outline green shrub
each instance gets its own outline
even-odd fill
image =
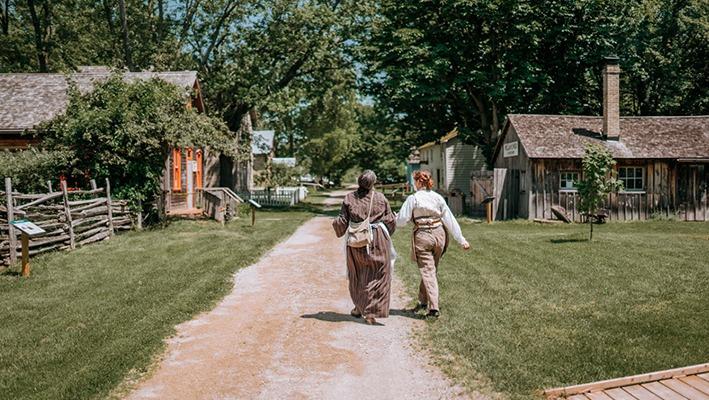
[[[110,179],[116,197],[147,203],[156,199],[161,189],[161,180],[171,147],[206,147],[231,156],[235,151],[235,141],[225,124],[219,119],[209,117],[186,107],[188,97],[183,89],[158,79],[130,82],[125,82],[121,73],[115,73],[104,82],[96,85],[90,93],[82,94],[71,84],[69,91],[69,103],[65,112],[39,128],[44,147],[70,154],[70,175],[80,186],[87,183],[80,180],[96,179],[100,183],[105,177]],[[57,174],[52,168],[51,174]]]
[[[15,152],[5,151],[0,152],[0,178],[8,177],[12,179],[13,190],[26,193],[45,192],[48,190],[47,181],[52,181],[55,190],[59,188],[58,183],[60,175],[68,173],[72,153],[70,151],[62,150],[51,151],[33,148],[28,150]],[[5,190],[3,179],[3,185],[0,190]]]

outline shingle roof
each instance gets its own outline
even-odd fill
[[[50,119],[65,110],[67,103],[67,78],[75,81],[79,90],[85,93],[91,90],[96,82],[107,79],[111,71],[104,69],[96,69],[89,72],[68,74],[38,73],[0,74],[0,95],[2,99],[0,103],[0,131],[21,131],[32,128],[39,123]],[[177,71],[175,72],[126,72],[124,76],[125,81],[145,80],[156,77],[183,88],[193,88],[197,80],[197,71]]]
[[[583,158],[586,143],[598,143],[603,145],[610,151],[614,158],[709,158],[709,116],[688,116],[668,117],[662,116],[620,117],[620,140],[602,140],[601,135],[603,117],[595,116],[531,115],[511,114],[498,144],[495,155],[499,152],[499,148],[510,125],[514,127],[529,158]]]
[[[252,154],[270,154],[273,148],[274,141],[275,131],[271,130],[263,130],[261,131],[253,131],[252,150]]]
[[[442,144],[446,143],[450,140],[458,136],[459,132],[457,128],[455,128],[449,132],[438,140],[432,141],[420,146],[418,149],[423,150],[438,144]]]

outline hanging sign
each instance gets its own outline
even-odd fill
[[[34,236],[46,233],[43,229],[31,222],[27,220],[15,220],[10,222],[11,225],[22,232],[30,236]]]
[[[513,157],[518,156],[519,152],[518,140],[513,142],[505,143],[503,147],[503,156],[506,157]]]

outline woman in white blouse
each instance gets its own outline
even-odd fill
[[[419,288],[419,302],[414,311],[428,309],[428,317],[437,318],[440,314],[438,295],[437,269],[440,259],[445,252],[448,244],[448,233],[452,234],[453,238],[466,250],[471,247],[463,236],[459,225],[442,196],[431,190],[433,185],[430,172],[425,170],[415,171],[413,176],[416,188],[416,192],[408,197],[397,215],[396,224],[400,227],[405,225],[411,220],[415,225],[412,238],[412,259],[417,262],[421,276],[421,280]]]

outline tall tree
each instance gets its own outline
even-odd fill
[[[127,22],[125,0],[119,0],[119,8],[121,24],[122,38],[124,57],[125,63],[129,70],[133,70],[134,68],[131,55],[131,50],[129,38],[129,32]]]
[[[35,50],[38,63],[39,72],[48,72],[48,62],[50,51],[50,37],[52,29],[51,22],[51,10],[49,0],[41,0],[41,15],[39,14],[34,0],[28,0],[27,4],[31,19],[32,25],[34,30]]]
[[[0,4],[2,6],[0,9],[0,27],[3,35],[9,35],[10,8],[10,4],[11,6],[10,0],[3,0]]]

